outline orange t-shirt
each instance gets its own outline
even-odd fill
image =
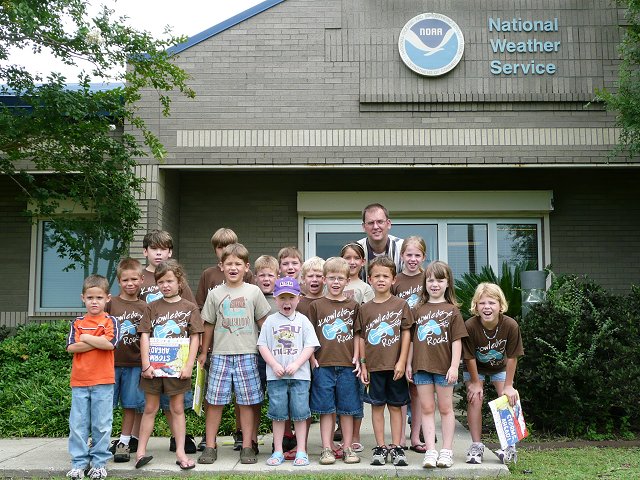
[[[74,353],[72,364],[71,379],[70,383],[72,387],[90,386],[115,383],[114,356],[114,350],[93,349],[89,351]],[[117,319],[104,313],[97,316],[86,315],[82,317],[78,317],[72,322],[67,341],[67,346],[79,342],[80,335],[84,333],[96,336],[103,336],[115,346],[119,339],[119,327]]]

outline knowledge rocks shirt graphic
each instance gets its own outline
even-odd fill
[[[138,326],[145,310],[146,306],[145,302],[141,300],[130,301],[122,299],[119,297],[112,297],[105,310],[118,321],[120,328],[120,339],[115,350],[115,367],[139,367],[141,363]]]
[[[402,331],[411,328],[413,321],[412,313],[406,301],[395,296],[392,296],[383,303],[367,302],[360,307],[357,317],[355,331],[365,341],[365,351],[363,356],[367,359],[367,367],[369,371],[378,371],[393,370],[399,357],[401,346],[400,339]]]
[[[309,311],[309,319],[313,325],[321,346],[314,354],[320,367],[331,366],[343,366],[347,367],[352,365],[354,346],[353,326],[359,310],[359,306],[355,300],[351,299],[341,300],[334,300],[322,297],[311,303]]]

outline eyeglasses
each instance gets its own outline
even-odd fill
[[[344,282],[347,280],[346,277],[338,276],[340,277],[333,276],[329,276],[325,278],[328,283],[340,282]]]
[[[384,219],[386,220],[378,220],[365,222],[365,225],[368,227],[378,226],[382,226],[388,222],[388,219]]]

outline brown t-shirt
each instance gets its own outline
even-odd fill
[[[354,332],[364,339],[365,347],[364,356],[366,360],[368,370],[372,372],[378,371],[393,370],[399,358],[401,347],[401,331],[410,329],[413,323],[413,316],[406,301],[395,296],[391,297],[382,303],[376,303],[372,300],[360,306],[354,328]]]
[[[311,303],[319,299],[317,298],[311,298],[304,296],[300,296],[299,298],[299,302],[297,307],[296,310],[304,315],[308,318],[309,318],[310,312],[310,307]]]
[[[138,329],[138,333],[149,333],[151,337],[162,338],[188,338],[192,335],[202,333],[204,330],[203,321],[200,315],[200,311],[194,303],[182,298],[178,302],[170,303],[163,298],[148,304],[147,304]]]
[[[134,301],[125,300],[119,297],[112,297],[111,301],[106,305],[105,311],[117,319],[120,326],[120,339],[115,350],[115,367],[140,367],[141,363],[138,327],[146,306],[145,302],[139,299]]]
[[[155,280],[154,273],[145,269],[143,272],[144,275],[139,298],[149,304],[163,297],[163,296],[156,284]],[[184,289],[180,295],[182,298],[196,304],[195,298],[188,284],[186,284]]]
[[[423,271],[417,274],[418,275],[411,276],[401,273],[396,276],[396,281],[392,287],[391,293],[407,301],[410,308],[414,308],[419,302],[424,286],[425,275]]]
[[[515,320],[510,317],[501,314],[495,330],[485,330],[478,315],[473,317],[464,322],[469,336],[463,340],[463,359],[475,359],[479,375],[489,375],[506,370],[506,362],[508,358],[515,358],[524,355],[524,351],[519,326]]]
[[[442,375],[446,375],[451,366],[453,342],[467,336],[464,321],[457,307],[448,303],[426,303],[413,310],[415,323],[412,328],[413,355],[412,368],[414,372],[423,371]]]
[[[354,299],[348,299],[339,301],[323,297],[312,302],[309,311],[309,319],[313,325],[321,347],[314,353],[320,367],[333,366],[342,366],[347,367],[352,365],[354,348],[353,325],[360,307]]]
[[[209,291],[225,282],[224,274],[218,265],[215,265],[204,270],[201,275],[195,297],[198,307],[202,309]],[[254,283],[254,277],[252,272],[248,269],[243,278],[244,282],[252,284]]]

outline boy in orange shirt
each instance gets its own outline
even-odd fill
[[[91,467],[88,473],[90,478],[98,480],[107,478],[106,463],[111,457],[109,447],[112,425],[112,407],[115,378],[114,369],[114,349],[119,337],[119,326],[117,320],[105,313],[105,306],[111,297],[109,293],[109,283],[105,277],[98,275],[91,275],[84,280],[81,298],[87,309],[87,314],[72,321],[67,341],[67,351],[73,354],[71,377],[72,402],[69,420],[70,433],[69,438],[69,452],[72,458],[72,467],[66,476],[76,480],[82,479],[86,468]],[[90,434],[92,438],[92,447],[87,446]]]

